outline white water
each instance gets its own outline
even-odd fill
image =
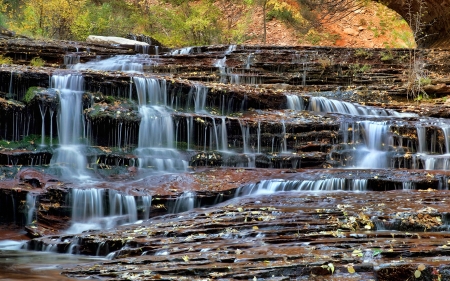
[[[185,192],[184,192],[179,196],[176,198],[173,208],[169,211],[172,213],[178,213],[190,210],[194,208],[195,208],[197,201],[197,196],[195,192],[191,191],[187,191]]]
[[[33,221],[35,221],[37,220],[36,213],[36,201],[37,195],[32,193],[28,192],[26,198],[26,204],[27,212],[26,221],[26,225],[29,225],[33,223]]]
[[[115,190],[107,189],[91,188],[89,189],[72,189],[69,199],[72,211],[72,224],[70,228],[65,231],[68,233],[80,233],[87,230],[96,229],[108,229],[126,223],[133,223],[137,221],[139,212],[143,214],[143,219],[147,219],[149,215],[151,203],[151,196],[142,196],[135,198],[134,196],[123,194]]]
[[[393,110],[387,110],[380,108],[374,107],[362,106],[358,104],[342,101],[327,98],[318,96],[312,96],[307,109],[311,111],[326,113],[334,113],[347,114],[357,116],[368,116],[366,115],[382,117],[389,116],[408,117],[412,117],[417,116],[416,114],[406,113],[400,113]]]
[[[83,115],[82,99],[84,92],[84,80],[82,76],[77,74],[68,74],[66,75],[54,75],[51,79],[51,85],[59,94],[59,108],[57,116],[58,131],[58,135],[60,147],[56,149],[51,161],[51,165],[57,165],[61,170],[61,176],[83,179],[88,179],[89,177],[86,170],[87,162],[84,151],[85,146],[83,140],[85,137],[85,127]]]
[[[143,72],[143,64],[152,65],[156,64],[149,56],[145,55],[119,55],[107,59],[95,61],[84,63],[78,63],[70,67],[75,70],[86,70],[88,69],[106,71],[112,71],[135,72]]]
[[[264,180],[258,183],[246,185],[239,188],[236,192],[236,196],[255,195],[271,194],[279,192],[294,191],[340,191],[344,190],[357,191],[363,191],[367,190],[367,180],[361,179],[356,180],[340,178],[331,178],[333,179],[315,180],[299,180],[289,181],[273,179],[275,180]]]
[[[385,122],[380,122],[364,121],[360,123],[364,134],[365,147],[360,147],[357,154],[356,165],[359,168],[385,168],[389,167],[390,162],[387,154],[389,147],[392,147],[393,143],[392,138],[390,132],[390,126]]]
[[[188,55],[192,53],[193,51],[193,47],[184,47],[186,48],[177,49],[173,50],[170,54],[171,55]]]
[[[140,78],[134,77],[138,94],[140,107],[139,112],[141,116],[141,121],[139,131],[138,148],[135,150],[139,158],[139,166],[142,168],[150,168],[159,171],[182,171],[186,170],[188,164],[175,149],[175,132],[174,123],[171,110],[167,106],[167,92],[166,85],[164,80],[160,81],[152,78]]]
[[[292,110],[299,111],[304,110],[305,106],[304,108],[303,98],[301,96],[295,95],[286,95],[287,103],[287,108]]]

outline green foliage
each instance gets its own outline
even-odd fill
[[[366,59],[371,59],[373,57],[373,53],[368,51],[369,50],[363,49],[356,49],[355,52],[355,56],[358,57],[362,57]]]
[[[255,8],[266,7],[266,19],[277,19],[293,27],[296,33],[306,41],[315,45],[334,44],[338,35],[327,34],[320,29],[317,10],[308,8],[307,3],[320,6],[324,3],[333,4],[333,1],[325,1],[301,0],[297,1],[263,0],[200,0],[196,1],[188,0],[160,0],[156,1],[120,0],[79,0],[75,1],[61,0],[12,0],[8,1],[4,0],[0,4],[0,26],[6,26],[19,34],[37,38],[49,38],[75,40],[85,40],[88,35],[123,36],[129,33],[144,34],[152,37],[169,47],[174,47],[211,44],[232,44],[241,43],[248,39],[248,28],[250,24],[255,24],[251,20]],[[391,13],[381,9],[376,13],[380,18],[380,25],[375,27],[372,23],[362,20],[361,25],[373,30],[375,36],[379,36],[392,30],[392,26],[399,22],[398,16],[394,19]],[[393,47],[402,46],[411,46],[410,42],[403,45],[402,41],[408,42],[408,32],[399,32],[396,39],[388,44]],[[366,0],[357,0],[358,4],[368,5]]]
[[[381,58],[380,56],[381,61],[385,62],[390,61],[391,61],[395,58],[394,57],[391,51],[389,50],[388,50],[384,52],[380,52],[380,54]]]
[[[25,136],[22,140],[18,141],[14,141],[0,140],[0,148],[21,149],[32,149],[36,148],[38,144],[41,140],[41,136],[39,135],[27,135],[29,136]],[[48,140],[48,144],[50,142],[50,138],[49,137],[45,139]]]
[[[13,63],[13,59],[11,57],[7,57],[3,55],[0,54],[0,65],[7,64],[11,64]]]
[[[30,87],[27,91],[23,99],[23,100],[25,103],[29,103],[34,97],[38,88],[39,87],[32,86],[34,87]]]
[[[431,78],[427,77],[420,77],[419,80],[420,85],[425,86],[430,85],[432,81]]]
[[[220,21],[221,14],[218,8],[209,1],[200,1],[191,5],[184,3],[171,9],[167,9],[164,7],[155,5],[148,8],[151,16],[140,22],[146,26],[145,30],[151,30],[150,35],[163,44],[168,46],[197,45],[201,45],[222,43],[222,37],[224,26]]]
[[[114,104],[115,100],[116,99],[112,96],[106,96],[105,98],[105,102],[108,104]]]
[[[35,57],[30,61],[30,65],[32,66],[41,67],[45,65],[45,61],[41,58],[39,57]]]
[[[358,64],[351,64],[349,65],[349,69],[351,73],[351,74],[355,75],[359,73],[365,73],[370,71],[371,70],[371,66],[367,64],[362,65]]]
[[[293,13],[290,11],[284,8],[280,9],[272,9],[269,11],[268,12],[266,16],[267,16],[268,20],[274,19],[275,18],[282,21],[290,23],[295,23],[296,21],[293,16]]]

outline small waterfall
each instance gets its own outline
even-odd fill
[[[84,147],[80,139],[85,138],[85,127],[83,115],[83,104],[82,97],[84,93],[84,78],[80,75],[67,74],[69,75],[56,75],[52,76],[52,87],[59,92],[59,108],[57,116],[58,134],[60,147],[55,152],[55,154],[51,161],[51,164],[58,164],[64,175],[69,175],[72,177],[87,178],[86,169],[87,161],[82,151]]]
[[[193,53],[193,47],[184,47],[186,48],[177,49],[173,50],[170,54],[171,55],[188,55]]]
[[[148,218],[151,204],[151,196],[141,196],[136,199],[134,196],[122,194],[116,190],[106,189],[91,188],[89,189],[72,189],[68,201],[70,202],[72,211],[72,225],[67,231],[67,233],[80,233],[85,230],[94,229],[104,229],[111,228],[124,223],[132,223],[138,220],[138,212],[143,213],[143,218]],[[139,207],[137,201],[140,203]]]
[[[292,110],[299,111],[304,110],[303,98],[297,95],[286,95],[287,103],[287,108]]]
[[[30,225],[31,224],[35,221],[37,220],[36,209],[36,201],[37,195],[32,193],[28,192],[26,198],[27,215],[26,218],[26,225]]]
[[[261,123],[259,119],[258,121],[257,138],[257,153],[261,153]]]
[[[364,106],[348,102],[330,99],[323,97],[314,96],[310,97],[310,101],[307,110],[318,112],[329,113],[334,113],[347,114],[357,116],[387,116],[410,117],[417,116],[416,114],[406,113],[400,113],[393,110],[387,110],[379,108]]]
[[[250,67],[253,62],[254,58],[254,55],[255,54],[251,53],[247,56],[245,68],[248,69],[250,69]]]
[[[218,68],[219,69],[220,79],[220,83],[227,83],[228,79],[227,80],[226,62],[226,56],[221,59],[219,59],[215,62],[214,66]]]
[[[167,106],[167,97],[166,80],[160,80],[152,78],[138,77],[133,77],[133,81],[136,86],[136,90],[137,92],[139,105],[158,105]]]
[[[363,160],[356,164],[358,168],[388,168],[390,163],[388,155],[389,146],[390,147],[394,144],[390,132],[390,126],[385,122],[380,122],[364,121],[360,123],[363,128],[364,133],[364,137],[366,148],[360,148],[358,153],[365,154],[365,156],[356,158],[361,159]]]
[[[194,208],[195,208],[197,200],[197,196],[195,192],[191,191],[187,191],[185,192],[184,192],[177,198],[171,211],[171,213],[178,213],[190,210]]]
[[[250,137],[249,128],[248,124],[247,124],[243,122],[239,119],[239,124],[241,129],[242,135],[243,153],[249,153],[251,152],[249,148],[249,139]]]
[[[212,149],[218,150],[220,149],[220,145],[218,135],[218,126],[216,126],[215,118],[210,118],[212,119],[213,129],[211,130],[210,141],[210,150],[214,150]],[[215,149],[213,146],[214,142],[215,144]]]
[[[64,65],[69,66],[70,66],[81,63],[80,62],[80,55],[76,54],[67,54],[69,55],[64,55]]]
[[[450,154],[450,125],[446,124],[441,127],[441,128],[443,132],[444,136],[445,146],[445,153]]]
[[[416,187],[415,183],[411,182],[402,182],[402,189],[405,190],[415,190],[415,185]]]
[[[282,142],[281,141],[282,145],[281,150],[282,153],[286,153],[287,151],[287,141],[286,137],[287,137],[286,133],[286,129],[285,120],[283,120],[281,121],[282,125],[282,130],[281,134]]]
[[[9,90],[8,93],[7,97],[13,97],[14,93],[13,92],[13,80],[15,72],[11,71],[10,74]]]
[[[226,51],[225,52],[224,57],[215,61],[214,66],[218,68],[219,69],[220,77],[220,83],[227,83],[228,81],[227,77],[228,75],[226,65],[226,56],[230,54],[232,52],[236,50],[236,45],[230,45]]]
[[[39,104],[39,108],[41,116],[42,123],[41,128],[41,146],[44,146],[45,144],[45,116],[48,108],[44,102],[43,103],[43,98],[45,98],[41,96]]]
[[[172,115],[164,107],[156,106],[142,106],[139,108],[139,112],[142,116],[139,133],[138,147],[160,147],[173,148],[174,142],[175,140],[174,135],[174,125]]]
[[[167,109],[167,90],[165,80],[161,81],[151,78],[135,78],[136,87],[138,94],[140,107],[139,112],[141,116],[141,121],[139,131],[138,147],[136,151],[139,158],[139,166],[142,168],[150,168],[160,171],[168,171],[185,170],[187,166],[187,161],[182,160],[179,153],[174,149],[175,139],[175,130],[172,112]]]
[[[228,151],[228,139],[226,123],[226,117],[221,117],[220,133],[221,145],[222,143],[221,150],[224,151]]]
[[[306,86],[307,71],[308,71],[307,63],[305,61],[303,64],[302,82],[302,85],[303,87]]]
[[[330,178],[332,179],[316,180],[294,180],[288,181],[275,179],[273,180],[264,180],[258,183],[246,185],[239,188],[236,192],[236,196],[254,195],[273,194],[278,192],[295,191],[335,191],[342,190],[363,191],[367,191],[367,180],[362,179],[358,180],[339,178]]]
[[[134,196],[128,195],[124,195],[120,193],[115,190],[109,190],[109,215],[123,217],[125,223],[128,223],[137,221],[137,209],[136,202]]]
[[[426,127],[422,126],[419,123],[416,127],[417,133],[417,141],[418,139],[417,152],[420,153],[426,153],[428,152],[428,148],[426,134]]]
[[[143,61],[149,65],[156,64],[147,56],[118,55],[107,59],[97,61],[93,61],[85,63],[78,63],[71,66],[71,69],[80,70],[85,70],[90,69],[104,71],[112,71],[135,72],[143,72]]]
[[[193,90],[194,88],[194,104],[195,112],[198,113],[207,113],[206,108],[206,103],[208,91],[209,91],[208,88],[203,85],[197,84],[195,84]]]

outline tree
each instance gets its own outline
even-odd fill
[[[343,18],[347,17],[354,12],[364,7],[370,0],[297,0],[302,6],[307,8],[311,11],[315,11],[315,14],[319,16],[319,10],[320,12],[320,16],[319,21],[323,23],[323,22],[327,22],[331,23]]]
[[[85,6],[87,0],[29,0],[24,3],[24,7],[22,12],[22,16],[20,20],[16,22],[17,26],[15,27],[21,31],[25,31],[33,36],[37,36],[60,39],[71,39],[71,27],[73,23]],[[12,17],[18,15],[9,15]]]

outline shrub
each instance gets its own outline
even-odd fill
[[[13,63],[13,59],[11,57],[7,57],[3,55],[0,55],[0,64],[11,64]]]
[[[45,65],[45,61],[41,58],[39,57],[35,57],[30,61],[30,65],[33,66],[37,67],[41,67]]]

